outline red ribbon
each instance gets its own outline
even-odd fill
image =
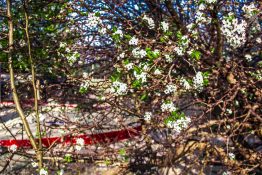
[[[83,135],[73,136],[69,135],[62,137],[58,137],[42,138],[42,143],[44,147],[48,147],[52,145],[59,144],[75,144],[77,139],[80,138],[84,139],[86,145],[88,145],[100,143],[110,143],[119,141],[131,138],[139,135],[142,128],[141,126],[137,126],[137,127],[130,128],[122,130],[116,131],[107,132],[89,135]],[[31,144],[29,140],[0,140],[0,146],[5,147],[10,147],[11,145],[15,145],[19,148],[32,148]]]

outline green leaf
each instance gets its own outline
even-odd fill
[[[128,59],[127,59],[122,62],[126,65],[130,63]]]
[[[143,101],[146,100],[148,98],[148,94],[147,93],[143,93],[141,97],[139,98]]]
[[[114,26],[112,29],[113,32],[116,32],[117,31],[117,27]]]
[[[141,80],[135,80],[132,84],[133,89],[134,88],[138,88],[141,87],[142,83],[141,84]]]
[[[127,34],[125,34],[124,37],[128,40],[129,40],[133,37],[131,35]]]
[[[165,37],[160,37],[160,41],[161,43],[165,43],[166,41]]]
[[[81,94],[85,94],[88,90],[88,89],[84,87],[80,87],[79,91]]]
[[[126,154],[126,152],[124,148],[122,148],[119,150],[119,154],[122,156],[125,156]]]
[[[203,85],[206,86],[209,84],[209,80],[208,79],[204,79],[203,81]]]
[[[196,59],[197,61],[200,60],[201,54],[201,52],[196,50],[194,50],[191,55],[191,57]]]
[[[182,37],[182,35],[181,31],[178,31],[176,35],[179,41]]]
[[[71,156],[72,155],[65,155],[64,160],[68,163],[72,162],[73,160]]]
[[[113,82],[118,81],[121,77],[121,72],[116,71],[111,75],[110,80]]]
[[[142,70],[137,66],[134,66],[133,70],[134,68],[134,72],[135,71],[139,74],[140,74]]]
[[[99,12],[96,12],[95,15],[96,17],[100,17],[101,16]]]

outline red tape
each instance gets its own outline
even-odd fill
[[[116,131],[106,132],[97,134],[87,135],[83,135],[73,136],[69,135],[62,137],[58,137],[42,138],[42,143],[44,147],[50,147],[51,145],[60,144],[75,144],[77,139],[80,138],[84,139],[86,145],[88,145],[100,143],[110,143],[119,141],[131,138],[140,135],[140,131],[142,130],[142,126],[137,126],[137,127]],[[0,140],[0,146],[5,147],[9,147],[13,145],[15,145],[19,148],[32,148],[32,146],[29,140]]]

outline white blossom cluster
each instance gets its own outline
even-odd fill
[[[48,171],[43,168],[41,168],[39,172],[39,175],[48,175]]]
[[[196,23],[207,23],[207,24],[211,22],[211,18],[207,17],[206,17],[204,13],[200,11],[197,11],[195,15],[196,19]]]
[[[169,28],[169,24],[167,22],[163,21],[162,23],[161,21],[161,26],[164,32],[167,32]]]
[[[129,45],[137,45],[138,44],[138,40],[134,35],[129,41]]]
[[[234,19],[224,18],[222,21],[222,25],[221,30],[223,34],[224,35],[226,40],[233,48],[237,48],[241,46],[245,43],[246,39],[246,31],[247,23],[244,21],[239,22],[239,20],[235,18]]]
[[[12,152],[16,152],[17,150],[17,145],[16,144],[12,144],[9,148],[10,151]]]
[[[228,153],[229,158],[232,160],[236,159],[235,158],[235,154],[233,153]]]
[[[149,71],[150,68],[148,64],[146,63],[140,63],[139,66],[142,70],[143,68],[143,71]]]
[[[58,174],[59,175],[64,175],[64,172],[66,172],[62,169],[61,169]]]
[[[97,25],[102,23],[102,19],[101,21],[100,17],[96,16],[95,13],[90,13],[89,12],[88,17],[87,23],[88,27],[92,28],[97,27]]]
[[[150,122],[152,117],[152,113],[150,112],[145,112],[145,113],[144,117],[145,121]]]
[[[185,90],[189,90],[191,87],[189,83],[186,79],[182,78],[180,80],[180,85],[184,87],[182,88],[185,88]]]
[[[101,35],[105,35],[107,33],[107,29],[103,27],[104,28],[100,28],[98,31]]]
[[[37,166],[38,168],[38,163],[37,162],[33,162],[31,163],[32,167],[36,168]]]
[[[216,3],[218,1],[216,0],[207,0],[205,1],[209,4]]]
[[[162,73],[159,69],[155,69],[154,74],[155,75],[161,75]]]
[[[189,124],[191,121],[192,120],[188,117],[184,117],[186,118],[177,119],[176,121],[170,121],[167,123],[167,127],[170,128],[174,129],[177,133],[180,133],[183,129],[187,128]]]
[[[197,72],[196,76],[193,78],[193,83],[195,88],[197,89],[201,89],[203,86],[204,80],[203,76],[201,72]]]
[[[125,58],[125,53],[124,52],[120,54],[117,58],[119,60]]]
[[[65,48],[67,45],[67,43],[65,42],[60,42],[59,47],[61,48]]]
[[[71,65],[76,62],[79,56],[78,52],[74,51],[76,52],[74,52],[68,57],[67,58],[68,61]]]
[[[205,10],[206,9],[206,5],[203,3],[201,3],[198,7],[199,10]]]
[[[173,60],[169,54],[165,54],[164,56],[166,60],[166,62],[171,63]]]
[[[117,95],[125,95],[127,92],[127,84],[117,81],[113,82],[112,85],[111,92]]]
[[[179,56],[180,55],[183,54],[184,51],[183,50],[187,48],[188,48],[190,40],[188,36],[187,35],[183,35],[180,40],[180,44],[179,47],[176,47],[175,50]],[[182,52],[180,54],[177,52]]]
[[[146,15],[144,15],[142,19],[147,22],[149,29],[154,29],[155,27],[155,25],[154,20]]]
[[[133,68],[134,64],[133,63],[129,63],[125,65],[125,67],[127,70],[131,70]]]
[[[84,146],[85,142],[83,138],[77,138],[76,143],[76,150],[80,151]]]
[[[141,80],[142,83],[145,83],[147,80],[147,73],[145,72],[138,73],[135,71],[134,70],[134,75],[137,80]]]
[[[249,5],[244,5],[242,8],[242,9],[244,12],[246,17],[250,18],[251,17],[255,15],[257,11],[258,13],[259,11],[259,9],[254,5],[256,4],[252,3]]]
[[[147,54],[145,50],[138,48],[136,48],[132,50],[132,55],[136,58],[144,58]]]
[[[180,45],[179,47],[175,47],[174,50],[176,54],[180,56],[184,55],[184,51],[182,47]]]
[[[224,172],[223,171],[222,175],[230,175],[232,174],[228,171]]]
[[[88,89],[89,85],[89,83],[90,82],[86,81],[82,83],[81,82],[80,89],[84,88],[82,89]]]
[[[173,102],[164,102],[161,106],[162,113],[163,112],[172,112],[177,110],[178,109],[174,106]]]
[[[246,60],[248,61],[252,61],[252,56],[250,54],[246,54],[245,57]]]
[[[117,34],[121,37],[123,37],[123,31],[119,29],[118,29],[113,33],[116,34]]]
[[[168,85],[167,85],[165,90],[164,91],[165,94],[169,94],[173,93],[177,91],[177,87],[175,85],[171,84],[170,84]]]

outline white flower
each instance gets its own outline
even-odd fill
[[[167,127],[170,128],[174,129],[177,133],[180,133],[183,129],[187,128],[189,124],[191,121],[192,120],[188,117],[184,117],[186,118],[177,119],[174,121],[170,121],[167,123]]]
[[[43,168],[41,168],[39,172],[39,175],[48,175],[48,171]]]
[[[171,84],[170,84],[168,85],[167,85],[165,90],[164,91],[165,94],[169,94],[173,93],[177,91],[177,87],[175,85]]]
[[[191,23],[187,25],[186,28],[190,31],[193,29],[194,25],[194,23]]]
[[[127,92],[127,84],[119,82],[120,81],[116,81],[114,82],[113,82],[111,90],[111,93],[114,93],[116,95],[125,95]]]
[[[254,13],[259,11],[260,10],[256,7],[255,7],[254,3],[249,4],[251,5],[244,5],[242,8],[242,9],[244,12],[246,17],[250,18],[251,17],[255,15],[257,13]]]
[[[85,141],[84,140],[83,138],[77,138],[76,143],[77,144],[83,146],[84,146]]]
[[[90,82],[86,81],[82,83],[81,82],[80,89],[82,88],[87,89],[88,89],[89,85],[89,83]]]
[[[136,58],[144,58],[147,54],[145,50],[137,48],[136,48],[132,50],[132,55]]]
[[[201,3],[199,6],[199,10],[205,10],[206,8],[205,4]]]
[[[189,90],[191,87],[188,81],[183,78],[181,78],[180,83],[186,90]]]
[[[167,112],[165,111],[172,112],[177,110],[177,109],[172,102],[166,102],[162,104],[161,107],[162,112]]]
[[[72,55],[71,53],[69,57],[67,57],[68,61],[71,65],[76,62],[79,57],[79,53],[75,51],[74,53],[73,51]]]
[[[228,153],[229,158],[232,160],[236,159],[235,158],[235,154],[233,153]]]
[[[252,60],[252,56],[250,54],[246,54],[245,57],[245,58],[247,61],[251,61]]]
[[[170,63],[173,61],[170,55],[166,54],[164,56],[167,62]]]
[[[129,42],[129,45],[137,45],[138,43],[138,39],[137,38],[133,36]]]
[[[217,0],[206,0],[207,3],[211,4],[212,3],[216,3]]]
[[[197,72],[196,76],[193,78],[193,82],[194,86],[196,89],[200,89],[201,90],[203,86],[204,80],[201,72]]]
[[[149,29],[153,29],[155,26],[154,20],[151,18],[145,15],[144,16],[142,19],[146,21],[147,21]]]
[[[256,41],[258,44],[262,44],[260,43],[262,42],[260,37],[256,39]]]
[[[120,54],[117,58],[119,60],[125,58],[125,53],[124,52]]]
[[[161,75],[161,71],[158,69],[157,69],[154,71],[154,75]]]
[[[78,151],[82,149],[85,143],[84,139],[82,138],[77,138],[76,143],[76,150],[78,150]]]
[[[34,162],[31,163],[32,167],[36,168],[38,165],[38,163]]]
[[[163,21],[162,23],[161,21],[161,26],[164,32],[167,32],[169,28],[169,24],[167,22]]]
[[[13,152],[17,151],[17,145],[13,144],[9,147],[9,148],[11,152]]]
[[[221,31],[223,35],[224,35],[226,40],[229,44],[231,46],[234,48],[236,48],[240,47],[245,43],[246,39],[246,30],[247,24],[244,20],[240,21],[236,18],[235,18],[231,20],[230,18],[232,18],[232,14],[230,14],[222,20],[222,24]]]
[[[102,23],[102,21],[99,17],[94,14],[96,13],[89,13],[88,15],[87,26],[91,28],[97,27],[98,24]]]
[[[62,168],[59,172],[59,175],[64,175],[64,170]]]
[[[123,38],[123,34],[122,30],[118,29],[117,30],[114,34],[119,34],[121,38],[122,36]]]
[[[158,54],[160,54],[160,51],[157,49],[156,49],[152,52],[157,55]]]
[[[138,74],[136,71],[134,71],[134,75],[137,80],[141,80],[142,83],[145,83],[147,80],[147,73],[146,72],[142,72]]]
[[[183,54],[183,48],[179,47],[175,47],[174,50],[175,51],[177,55],[182,56]]]
[[[125,67],[127,70],[131,70],[133,68],[134,64],[133,63],[129,63],[125,65]]]
[[[105,35],[107,31],[106,28],[100,28],[98,32],[103,35]]]
[[[83,76],[82,74],[83,78],[88,78],[89,74],[87,72],[83,72]]]
[[[139,52],[140,57],[142,58],[146,56],[147,54],[145,50],[141,49]]]
[[[59,48],[60,47],[61,48],[65,48],[67,44],[64,42],[60,42]]]
[[[152,113],[150,112],[145,112],[145,113],[144,117],[145,121],[150,122],[152,117]]]
[[[140,63],[139,66],[140,67],[145,71],[149,71],[150,68],[148,64],[146,63]]]

